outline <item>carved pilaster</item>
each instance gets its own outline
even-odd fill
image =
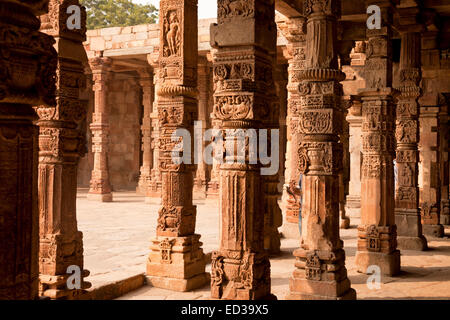
[[[152,121],[151,116],[154,100],[154,87],[153,70],[149,69],[139,70],[139,84],[142,90],[143,104],[143,112],[141,130],[141,141],[142,161],[142,165],[140,169],[140,175],[137,190],[137,192],[146,195],[152,180],[151,170],[154,164],[153,161],[152,136]]]
[[[299,215],[301,199],[301,193],[299,187],[299,163],[300,159],[299,154],[296,150],[301,141],[301,134],[299,128],[299,122],[301,98],[304,93],[299,90],[301,81],[300,74],[305,69],[306,63],[306,19],[302,17],[289,19],[285,24],[280,24],[281,30],[289,42],[287,45],[285,53],[288,59],[288,83],[287,87],[288,93],[288,101],[286,122],[287,132],[287,136],[285,168],[285,183],[283,189],[282,201],[283,215],[284,219],[282,229],[285,236],[291,238],[299,238]]]
[[[104,202],[112,202],[112,195],[109,177],[108,160],[109,136],[109,108],[107,98],[107,83],[110,76],[110,71],[112,62],[110,58],[104,57],[95,57],[89,61],[91,67],[93,78],[93,88],[95,96],[95,101],[93,117],[90,127],[92,134],[92,150],[94,154],[94,165],[91,176],[90,187],[88,195],[88,199]]]
[[[231,8],[230,0],[218,0],[218,24],[211,25],[211,45],[218,50],[214,56],[214,80],[215,84],[213,116],[222,131],[225,146],[232,146],[236,151],[236,141],[243,132],[248,134],[248,129],[260,129],[268,127],[264,120],[273,121],[278,114],[273,109],[273,98],[269,93],[273,84],[273,49],[276,43],[276,31],[274,2],[270,0],[241,0],[233,2],[232,6],[239,6],[239,11]],[[264,219],[267,214],[260,196],[267,196],[261,171],[261,163],[256,155],[257,161],[250,163],[249,158],[251,150],[247,142],[244,147],[245,156],[235,152],[226,155],[224,163],[220,164],[220,174],[219,178],[220,188],[221,237],[219,250],[212,253],[211,297],[217,299],[253,300],[267,298],[275,298],[271,295],[270,262],[264,248]]]
[[[48,1],[11,1],[0,0],[0,81],[0,221],[0,300],[23,300],[36,299],[38,295],[38,287],[39,265],[38,261],[39,247],[38,176],[38,129],[32,124],[37,118],[32,106],[47,105],[50,113],[55,111],[55,86],[57,54],[53,46],[55,42],[51,36],[39,32],[40,22],[36,16],[46,14]]]
[[[400,18],[399,19],[401,36],[400,79],[399,95],[396,110],[396,141],[397,145],[396,156],[395,215],[398,238],[398,248],[406,250],[426,250],[427,242],[422,233],[422,228],[419,205],[418,170],[419,155],[418,151],[419,133],[419,107],[418,100],[421,95],[419,84],[421,79],[421,51],[420,24],[410,24],[411,20],[416,21],[416,15],[420,12],[418,8],[399,9]]]
[[[196,207],[192,204],[193,192],[193,173],[194,169],[192,153],[188,161],[177,161],[172,153],[178,149],[183,156],[189,151],[177,146],[171,137],[178,136],[180,141],[191,138],[187,145],[193,147],[193,129],[194,121],[197,117],[197,69],[198,65],[197,30],[197,0],[160,0],[160,46],[158,99],[157,106],[159,125],[159,168],[162,178],[162,205],[158,213],[158,221],[156,234],[147,263],[147,280],[154,286],[179,291],[188,291],[202,286],[209,280],[205,270],[205,260],[200,240],[200,235],[195,234],[196,214]],[[179,128],[190,133],[190,137],[182,137],[176,132]]]
[[[400,253],[397,249],[397,237],[395,221],[394,180],[395,136],[395,109],[394,98],[396,93],[392,86],[392,48],[391,44],[393,8],[392,3],[387,1],[368,1],[367,5],[375,3],[381,7],[382,21],[381,29],[367,30],[368,43],[366,52],[367,56],[365,68],[366,88],[358,91],[362,98],[363,136],[363,153],[361,185],[361,223],[358,227],[358,249],[356,257],[356,264],[359,272],[366,273],[370,265],[378,265],[381,269],[382,274],[391,276],[400,273]]]
[[[299,89],[301,94],[298,127],[303,140],[295,147],[299,156],[298,171],[303,175],[302,192],[302,228],[300,248],[293,252],[296,259],[294,274],[290,280],[290,292],[286,299],[356,299],[356,293],[350,286],[345,265],[345,254],[342,241],[339,236],[339,172],[341,172],[343,152],[339,137],[342,132],[343,113],[341,104],[342,86],[339,82],[345,79],[345,74],[338,69],[338,54],[336,44],[336,29],[341,3],[335,0],[317,0],[313,1],[307,0],[304,4],[304,13],[307,18],[306,55],[305,69],[299,73],[300,82]]]

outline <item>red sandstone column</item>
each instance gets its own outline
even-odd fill
[[[301,97],[304,93],[299,90],[299,86],[301,81],[300,74],[305,68],[306,35],[306,19],[302,17],[289,19],[281,30],[289,42],[285,53],[288,59],[289,66],[288,71],[289,75],[287,88],[288,92],[288,100],[286,124],[287,128],[287,136],[285,170],[285,181],[282,198],[283,220],[282,231],[285,236],[289,238],[299,238],[299,215],[301,195],[299,187],[299,161],[298,146],[301,141],[301,137],[298,124],[300,112]]]
[[[153,164],[153,153],[151,141],[152,127],[152,121],[151,117],[152,107],[154,99],[153,70],[149,69],[143,69],[138,71],[140,77],[139,79],[139,83],[142,89],[143,97],[143,116],[141,128],[141,137],[142,165],[140,169],[140,175],[137,190],[138,193],[146,195],[151,181],[151,171]]]
[[[200,235],[195,234],[196,208],[192,203],[193,187],[193,172],[196,166],[184,162],[180,164],[175,162],[172,153],[177,144],[172,141],[173,135],[177,129],[187,130],[190,134],[190,147],[192,153],[193,145],[193,123],[197,116],[197,65],[198,61],[197,34],[197,0],[184,0],[175,2],[171,0],[160,0],[160,72],[161,76],[158,91],[158,113],[160,132],[159,146],[160,150],[160,169],[162,176],[162,206],[159,211],[159,215],[156,236],[152,241],[151,250],[147,264],[147,279],[152,286],[179,291],[188,291],[203,286],[209,279],[205,270],[205,258],[201,246]],[[182,148],[183,152],[189,151]]]
[[[197,146],[197,156],[199,160],[198,162],[194,180],[194,188],[193,190],[195,199],[205,199],[206,197],[208,182],[208,174],[207,165],[204,161],[202,152],[205,148],[206,144],[203,139],[205,131],[210,127],[208,114],[209,92],[211,73],[209,63],[206,57],[199,57],[198,76],[199,99],[198,108],[198,120],[201,124],[202,128],[195,133],[198,145]]]
[[[352,102],[352,97],[346,96],[342,98],[342,110],[343,114],[342,119],[342,132],[340,136],[340,142],[343,146],[343,161],[342,170],[339,174],[339,205],[340,227],[342,229],[348,229],[350,226],[350,218],[346,214],[346,194],[348,193],[349,179],[350,156],[349,155],[349,125],[346,119],[348,113],[348,109]]]
[[[155,52],[148,56],[148,63],[152,66],[153,70],[154,101],[152,105],[152,110],[150,115],[151,121],[151,147],[153,158],[151,172],[151,178],[147,189],[146,196],[146,202],[152,202],[156,199],[161,199],[161,184],[162,186],[161,178],[159,154],[159,135],[160,131],[159,126],[157,104],[158,106],[158,84],[160,76],[159,61],[159,53]],[[158,53],[158,57],[156,56]]]
[[[89,276],[89,271],[83,269],[83,249],[82,234],[77,228],[76,212],[77,170],[79,158],[85,154],[85,135],[82,130],[86,117],[87,101],[80,100],[80,92],[85,86],[84,64],[88,62],[82,43],[85,39],[86,28],[85,24],[86,16],[84,6],[82,12],[82,24],[81,29],[67,30],[66,23],[68,18],[67,9],[70,5],[79,5],[79,2],[50,0],[49,14],[41,17],[42,25],[40,30],[56,39],[56,47],[58,54],[56,108],[43,105],[36,107],[39,118],[37,124],[40,130],[39,139],[39,180],[40,246],[39,262],[40,280],[40,295],[49,297],[53,299],[73,299],[86,292],[82,289],[90,288],[90,283],[83,281],[83,277]],[[75,266],[81,273],[80,288],[72,289],[67,288],[67,281],[72,272],[68,266]]]
[[[450,225],[450,212],[449,189],[449,143],[450,137],[449,116],[449,112],[450,94],[444,94],[443,100],[440,106],[439,121],[439,126],[440,146],[439,150],[440,158],[440,170],[441,192],[441,202],[440,223],[443,225]]]
[[[305,70],[300,72],[300,92],[304,94],[301,99],[299,117],[299,129],[303,140],[297,147],[299,158],[298,169],[303,176],[302,219],[301,247],[293,252],[296,259],[295,270],[290,281],[290,292],[286,299],[356,299],[356,292],[350,286],[345,265],[345,254],[342,241],[339,236],[339,173],[342,167],[343,150],[339,138],[342,128],[343,115],[341,103],[342,87],[339,82],[346,77],[338,68],[336,40],[336,29],[341,3],[335,0],[324,1],[305,2],[304,13],[307,18],[306,57]]]
[[[214,58],[214,75],[215,79],[214,108],[213,116],[218,121],[224,137],[224,145],[235,145],[239,133],[236,129],[246,130],[264,128],[263,120],[271,116],[273,97],[269,95],[270,86],[273,86],[272,67],[273,69],[272,50],[275,45],[277,28],[274,19],[274,0],[247,0],[240,10],[231,10],[229,0],[218,0],[218,24],[211,25],[211,45],[217,49]],[[212,254],[211,289],[211,297],[215,299],[253,300],[267,298],[275,298],[271,295],[270,278],[270,262],[264,250],[264,223],[265,211],[261,197],[264,193],[264,179],[261,175],[261,166],[258,155],[256,164],[250,164],[248,160],[250,149],[246,143],[244,159],[235,154],[227,155],[224,163],[220,164],[220,190],[221,238],[219,250]]]
[[[427,242],[422,233],[422,228],[419,204],[418,171],[419,154],[418,150],[419,134],[419,106],[418,102],[421,92],[419,85],[421,77],[421,48],[420,32],[422,27],[415,18],[419,12],[418,8],[399,9],[400,16],[399,20],[401,36],[400,79],[399,96],[396,111],[397,118],[396,129],[397,154],[396,159],[397,180],[395,198],[395,222],[397,226],[398,238],[398,248],[405,250],[426,250]]]
[[[352,217],[360,217],[361,196],[360,198],[361,190],[361,160],[362,136],[361,132],[362,124],[362,107],[360,97],[356,96],[351,103],[351,107],[349,109],[349,113],[346,118],[349,125],[349,149],[350,157],[349,162],[350,170],[349,193],[346,198],[346,212]]]
[[[278,190],[280,167],[280,161],[275,174],[267,175],[263,175],[264,201],[263,206],[265,210],[264,223],[264,249],[271,255],[276,255],[280,253],[281,241],[281,235],[278,230],[282,223],[282,213],[278,203],[279,194]],[[272,57],[272,73],[266,76],[265,81],[269,84],[267,93],[272,99],[269,109],[270,111],[263,120],[263,125],[267,130],[267,135],[268,139],[267,146],[267,154],[273,157],[271,154],[272,146],[277,146],[277,156],[279,156],[279,148],[282,143],[280,132],[280,124],[279,117],[281,106],[276,88],[275,80],[275,76],[277,60],[277,43],[274,41],[270,50]],[[278,140],[272,141],[272,132],[277,130],[278,136]],[[274,166],[274,162],[264,166],[267,168]]]
[[[32,124],[37,118],[32,105],[47,105],[50,113],[54,111],[55,101],[55,74],[57,53],[53,47],[54,41],[50,36],[39,32],[40,22],[36,16],[47,13],[47,1],[26,1],[0,0],[0,47],[2,53],[0,57],[0,244],[0,300],[36,299],[38,295],[38,279],[39,271],[38,254],[39,250],[38,199],[38,129]]]
[[[397,234],[395,222],[394,181],[395,129],[395,109],[394,100],[395,91],[392,87],[392,49],[391,45],[393,8],[390,0],[382,1],[368,1],[366,5],[375,4],[381,7],[382,29],[367,30],[368,43],[366,67],[366,88],[359,91],[362,98],[363,134],[363,156],[361,186],[361,223],[358,227],[358,241],[356,263],[359,272],[366,273],[369,266],[375,265],[381,268],[382,274],[391,276],[400,273],[400,253],[397,249]]]
[[[440,192],[439,169],[439,122],[438,118],[439,110],[439,106],[422,106],[420,108],[420,141],[419,145],[420,155],[421,178],[420,185],[420,196],[419,198],[421,211],[423,232],[425,236],[434,237],[444,237],[444,228],[440,221],[440,201],[441,197]]]
[[[93,89],[95,93],[95,102],[93,118],[90,128],[92,132],[92,150],[94,154],[94,167],[93,167],[88,198],[90,200],[105,202],[112,202],[112,193],[109,179],[108,158],[109,130],[109,111],[107,99],[107,89],[108,73],[111,67],[111,59],[106,57],[97,57],[90,60],[90,64],[92,71],[94,84]]]
[[[423,234],[428,237],[444,237],[444,227],[440,222],[441,204],[440,206],[441,192],[439,174],[440,161],[439,152],[440,132],[438,119],[440,110],[439,103],[439,92],[431,84],[435,82],[426,78],[433,72],[436,72],[439,68],[439,31],[427,31],[422,34],[422,55],[423,83],[424,88],[428,87],[429,92],[425,92],[420,99],[420,111],[419,115],[420,131],[419,152],[420,150],[419,171],[419,203],[421,210]],[[437,26],[430,26],[432,30]]]

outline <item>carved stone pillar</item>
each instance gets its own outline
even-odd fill
[[[439,119],[438,120],[440,109],[438,95],[434,88],[430,88],[432,92],[425,92],[420,101],[420,114],[419,118],[420,126],[420,134],[419,149],[420,153],[419,170],[419,205],[421,210],[423,234],[428,237],[444,237],[444,228],[440,221],[440,209],[441,189],[439,177],[439,143],[440,138]],[[426,78],[426,74],[439,68],[439,39],[437,31],[422,32],[423,83],[430,85]]]
[[[288,94],[287,88],[289,75],[288,72],[288,63],[282,63],[278,63],[276,67],[275,78],[275,84],[277,95],[279,98],[280,108],[279,115],[280,135],[279,158],[280,165],[279,178],[279,184],[278,188],[279,192],[279,198],[282,194],[285,182],[285,173],[287,136],[286,123],[287,114]]]
[[[206,57],[200,57],[198,69],[198,84],[199,92],[198,115],[197,121],[201,123],[201,127],[195,132],[197,144],[196,148],[198,160],[194,181],[194,199],[205,199],[207,194],[208,178],[208,174],[207,165],[203,159],[203,151],[207,143],[203,140],[205,131],[209,128],[209,119],[208,110],[209,96],[210,80],[211,76],[209,63]]]
[[[140,175],[137,190],[138,193],[146,195],[151,181],[151,170],[153,166],[153,162],[152,137],[151,138],[152,130],[152,121],[151,116],[154,97],[153,70],[149,69],[144,69],[138,70],[139,76],[139,83],[141,87],[143,96],[143,115],[141,129],[141,137],[142,165],[140,169]]]
[[[397,248],[397,234],[395,222],[394,179],[395,135],[395,116],[396,112],[394,102],[395,91],[392,87],[392,48],[391,44],[393,7],[390,0],[383,1],[368,1],[367,5],[374,3],[381,7],[382,19],[383,23],[381,29],[367,30],[368,46],[366,53],[367,59],[365,68],[366,82],[366,88],[359,91],[362,98],[363,134],[363,156],[361,186],[361,223],[358,227],[358,241],[356,259],[356,264],[359,272],[366,273],[369,266],[376,265],[380,267],[382,274],[390,276],[398,274],[400,270],[400,252]]]
[[[440,200],[439,161],[439,154],[438,150],[439,146],[439,122],[438,118],[439,110],[439,106],[420,106],[420,141],[419,145],[420,155],[420,173],[419,177],[421,181],[419,181],[420,187],[420,196],[419,198],[421,211],[423,232],[425,236],[436,237],[444,237],[444,228],[440,221]]]
[[[93,88],[95,95],[95,100],[93,118],[90,127],[92,134],[92,150],[94,154],[94,165],[91,176],[90,188],[87,199],[104,202],[112,202],[112,195],[109,177],[108,159],[109,137],[109,110],[107,98],[107,83],[112,62],[110,58],[104,57],[97,57],[89,60],[93,77]]]
[[[214,156],[212,166],[210,174],[210,180],[208,181],[207,196],[208,200],[212,200],[216,203],[218,202],[219,192],[219,177],[220,175],[219,164],[215,157]],[[215,120],[214,119],[211,113],[211,118],[212,128],[215,129],[219,129],[220,127],[221,126],[217,123],[219,122]],[[213,140],[210,142],[214,142]]]
[[[179,291],[188,291],[203,286],[209,279],[205,271],[205,260],[200,240],[200,235],[195,234],[196,214],[196,207],[192,205],[193,187],[193,172],[195,167],[192,163],[192,155],[185,161],[176,161],[171,152],[179,150],[183,157],[188,151],[183,147],[179,148],[172,140],[172,136],[181,136],[175,131],[182,129],[189,132],[190,137],[180,137],[180,143],[185,139],[189,139],[187,147],[192,149],[193,143],[193,123],[197,116],[197,67],[198,59],[197,36],[197,0],[184,0],[180,1],[166,0],[160,0],[160,57],[159,61],[160,73],[158,92],[158,114],[160,133],[159,143],[160,159],[160,169],[162,177],[162,205],[159,211],[159,215],[156,236],[152,241],[151,250],[147,264],[147,279],[152,286]]]
[[[440,163],[440,170],[441,192],[441,202],[440,223],[443,225],[450,225],[450,212],[449,189],[449,139],[450,141],[449,113],[450,93],[445,93],[441,105],[440,103],[439,124],[439,130],[440,141],[439,145]]]
[[[273,116],[273,97],[269,95],[269,87],[273,85],[272,67],[273,69],[272,51],[276,42],[276,32],[274,0],[260,0],[240,1],[242,10],[230,10],[228,0],[218,0],[218,24],[211,25],[211,45],[217,49],[214,58],[214,75],[215,87],[213,116],[219,122],[224,138],[224,145],[236,147],[235,143],[239,136],[248,129],[261,129],[265,127],[263,121]],[[271,298],[270,262],[264,248],[264,223],[265,211],[261,197],[264,193],[264,179],[261,174],[260,156],[253,165],[248,161],[251,150],[248,143],[244,145],[245,156],[230,152],[220,166],[220,194],[221,232],[220,249],[212,253],[211,297],[217,299],[253,300]]]
[[[38,254],[39,250],[38,199],[38,129],[32,124],[37,118],[32,106],[47,105],[50,113],[54,111],[55,102],[55,75],[57,54],[53,46],[55,42],[51,36],[39,32],[40,22],[36,16],[45,14],[48,10],[46,0],[36,1],[28,1],[0,0],[0,46],[2,54],[0,58],[0,204],[0,300],[36,299],[38,295],[38,277],[39,271]]]
[[[152,106],[152,110],[150,115],[151,121],[150,147],[152,151],[153,160],[152,161],[151,173],[150,182],[148,183],[146,195],[146,201],[151,202],[151,198],[161,198],[161,193],[162,185],[160,167],[160,158],[159,143],[160,129],[159,125],[157,105],[158,105],[158,93],[159,71],[159,67],[155,61],[152,61],[153,74],[154,100]]]
[[[399,9],[400,17],[399,21],[401,33],[400,84],[398,89],[400,93],[397,104],[396,113],[397,118],[396,125],[396,136],[397,148],[396,163],[397,177],[395,195],[395,222],[397,226],[398,238],[397,236],[398,248],[404,250],[425,250],[427,246],[427,241],[423,235],[419,205],[418,170],[419,156],[418,152],[419,132],[419,109],[418,100],[421,94],[421,90],[419,86],[421,75],[420,47],[421,43],[420,33],[421,25],[417,23],[410,24],[418,13],[419,8],[410,8],[406,9]]]
[[[342,110],[343,114],[342,118],[342,132],[340,135],[340,143],[342,144],[343,148],[342,170],[339,174],[339,205],[340,227],[342,229],[348,229],[350,226],[350,219],[346,213],[346,194],[348,193],[349,175],[350,158],[349,151],[349,125],[346,119],[348,112],[348,108],[351,104],[352,97],[348,96],[342,96]]]
[[[349,124],[349,143],[350,165],[350,170],[349,193],[346,198],[346,213],[348,213],[350,217],[360,217],[361,199],[361,165],[362,161],[361,157],[362,151],[362,105],[359,97],[356,96],[352,101],[346,120]]]
[[[299,163],[299,155],[297,151],[297,147],[301,141],[301,136],[299,130],[298,124],[300,112],[300,105],[302,94],[299,90],[299,85],[301,81],[299,73],[305,69],[306,31],[306,25],[305,18],[300,17],[298,18],[292,18],[280,27],[283,33],[289,42],[286,49],[285,55],[287,56],[289,65],[288,70],[289,75],[287,88],[288,92],[288,100],[286,124],[287,130],[287,138],[285,164],[285,181],[282,198],[283,220],[282,231],[284,236],[290,238],[299,238],[300,234],[299,229],[299,214],[301,198],[301,193],[299,187],[299,173],[298,169]]]
[[[77,0],[65,1],[50,0],[48,14],[41,17],[41,31],[55,38],[58,57],[56,90],[56,108],[43,105],[36,107],[39,118],[37,124],[40,130],[39,139],[39,171],[38,186],[40,221],[40,252],[39,256],[40,286],[40,295],[49,297],[53,299],[73,299],[85,293],[85,289],[90,287],[90,283],[84,282],[83,277],[89,276],[89,271],[83,269],[83,250],[82,233],[78,231],[76,216],[77,170],[79,158],[86,153],[86,140],[82,122],[86,121],[87,102],[80,99],[81,90],[86,86],[83,64],[87,64],[87,57],[82,43],[86,38],[86,12],[82,6],[82,24],[81,29],[67,30],[67,8],[71,5],[79,5]],[[73,271],[67,271],[70,266],[77,266],[82,276],[80,287],[76,289],[68,289],[67,282]]]
[[[306,57],[306,69],[300,72],[301,83],[299,87],[302,94],[299,116],[299,129],[303,140],[296,146],[299,157],[298,168],[303,177],[302,192],[302,231],[300,248],[293,252],[296,259],[295,270],[290,281],[290,292],[286,299],[356,299],[356,291],[351,288],[345,265],[345,254],[342,241],[339,236],[339,173],[342,168],[343,149],[339,139],[342,129],[343,116],[341,102],[342,86],[339,82],[345,79],[345,74],[338,70],[338,63],[336,45],[336,29],[341,3],[335,0],[324,1],[305,2],[304,13],[307,18]]]

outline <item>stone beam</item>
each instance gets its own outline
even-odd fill
[[[302,16],[303,8],[303,0],[276,0],[275,3],[275,9],[279,12],[285,16],[289,18],[295,18],[301,16]]]

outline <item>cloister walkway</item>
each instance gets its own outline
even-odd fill
[[[159,204],[145,203],[145,198],[132,192],[114,192],[114,202],[110,203],[91,202],[86,199],[86,191],[79,190],[77,198],[78,229],[84,233],[84,247],[85,267],[92,273],[86,280],[92,282],[94,288],[145,272],[147,256],[149,252],[150,239],[155,235],[157,215]],[[356,226],[360,221],[353,218],[350,230],[340,230],[347,257],[346,264],[350,280],[360,299],[450,299],[450,228],[446,228],[446,237],[442,239],[429,239],[430,250],[424,252],[410,251],[402,251],[402,274],[397,277],[383,277],[380,290],[369,289],[366,283],[368,276],[357,273],[354,262],[356,250],[357,231]],[[283,252],[281,256],[271,258],[272,291],[280,300],[288,294],[289,279],[294,269],[293,249],[298,248],[298,240],[282,239],[281,247]],[[219,210],[213,203],[197,202],[198,211],[196,232],[202,235],[204,252],[209,253],[217,248],[219,243]],[[188,293],[180,293],[147,286],[127,294],[119,299],[178,299],[182,300],[209,299],[210,294],[209,286]],[[210,264],[206,269],[210,272]]]

